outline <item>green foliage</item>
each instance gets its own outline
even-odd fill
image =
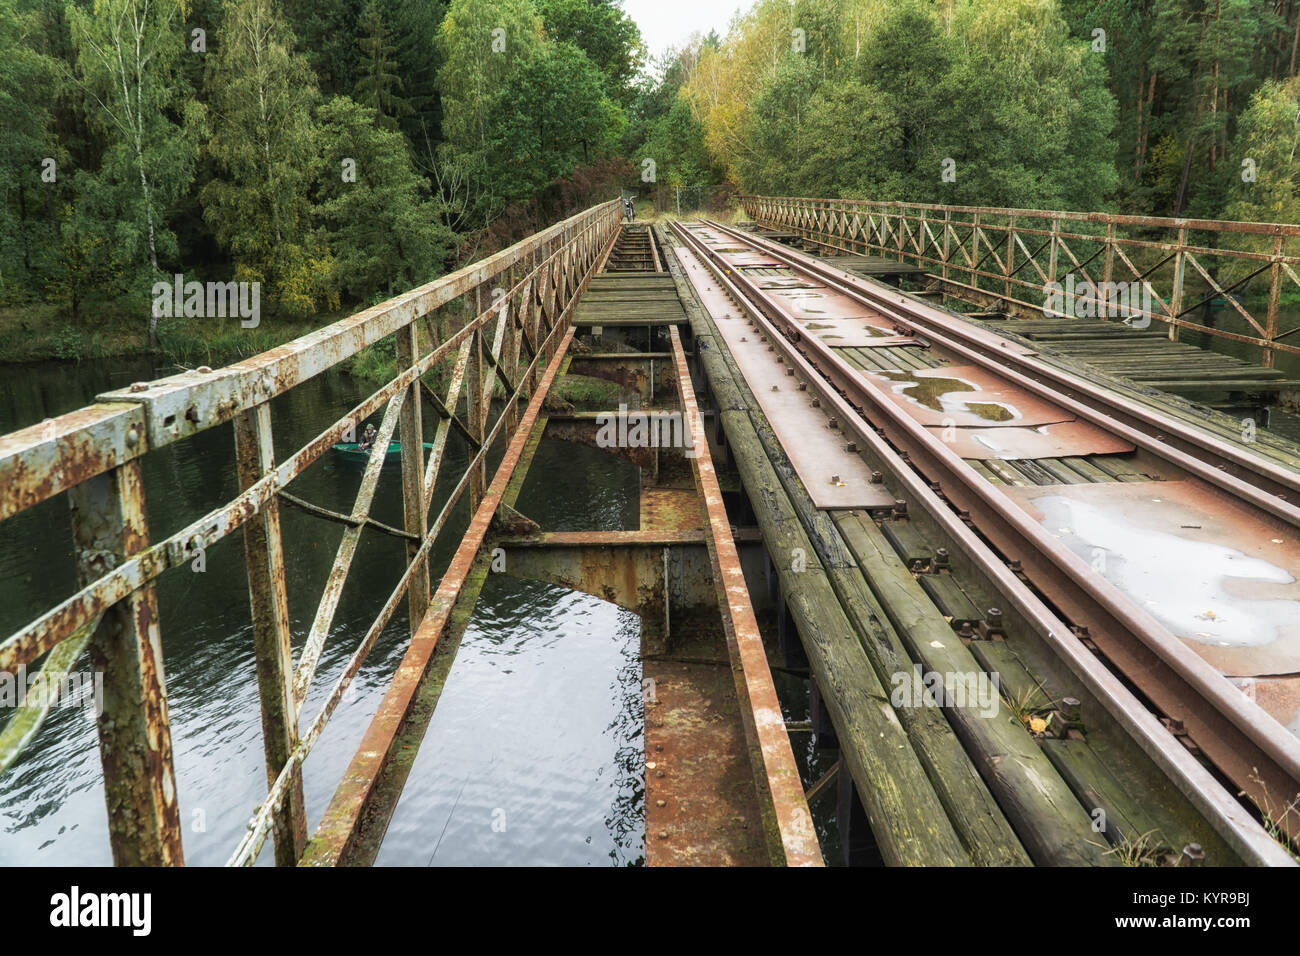
[[[675,97],[664,114],[649,122],[643,144],[634,155],[638,162],[644,157],[654,158],[658,181],[668,185],[712,184],[721,181],[721,171],[716,168],[704,144],[704,128],[683,98]]]
[[[1238,131],[1223,167],[1228,202],[1225,209],[1226,219],[1292,223],[1300,220],[1300,77],[1284,82],[1267,81],[1254,95],[1240,119]],[[1238,237],[1237,246],[1271,252],[1270,237],[1244,237]]]
[[[361,75],[356,85],[356,101],[375,110],[380,123],[388,128],[397,129],[397,119],[415,114],[414,109],[401,94],[406,86],[396,71],[398,67],[397,45],[394,32],[379,0],[367,0],[358,23],[358,44],[362,52]]]
[[[42,162],[46,157],[57,159],[49,138],[51,119],[46,98],[30,96],[31,89],[49,89],[56,83],[56,63],[34,47],[38,20],[33,14],[17,10],[16,0],[0,0],[0,115],[5,119],[0,125],[0,303],[27,298],[34,294],[44,249],[54,242],[55,230],[36,214],[42,201],[54,187],[42,180]]]
[[[531,0],[452,0],[441,27],[439,44],[443,59],[439,73],[444,113],[443,132],[446,141],[458,152],[486,151],[493,113],[499,101],[502,89],[520,63],[525,62],[542,42],[542,25]]]
[[[605,94],[601,74],[580,49],[566,42],[538,46],[505,82],[488,128],[490,172],[506,199],[520,199],[538,191],[580,164],[588,164],[614,147],[621,138],[626,119],[622,110]]]
[[[333,256],[334,284],[351,298],[358,301],[382,290],[386,295],[426,283],[437,275],[454,244],[454,235],[443,225],[436,205],[428,196],[428,185],[413,169],[409,148],[400,133],[379,127],[376,113],[342,96],[325,103],[318,112],[319,140],[325,145],[318,176],[316,217],[326,232]],[[355,162],[355,181],[344,175],[344,159]]]
[[[1105,85],[1104,64],[1070,33],[1053,4],[1030,0],[967,0],[953,5],[948,19],[935,6],[908,0],[881,6],[838,0],[799,0],[786,22],[780,8],[760,3],[717,57],[705,54],[687,86],[687,97],[704,121],[705,138],[717,163],[733,170],[745,191],[805,195],[846,195],[930,202],[1058,208],[1100,208],[1114,187],[1114,102]],[[787,23],[805,48],[780,50]]]
[[[617,0],[538,0],[537,7],[549,36],[555,41],[572,43],[584,52],[588,58],[604,75],[607,92],[624,106],[630,101],[635,79],[643,64],[645,52],[638,26],[620,7]]]
[[[113,262],[129,295],[144,311],[153,282],[162,276],[161,262],[177,255],[175,238],[167,224],[168,209],[185,193],[192,181],[205,114],[204,106],[194,99],[176,65],[184,45],[182,6],[174,0],[145,4],[136,0],[97,0],[90,9],[71,6],[68,10],[72,41],[76,50],[76,80],[94,106],[89,117],[106,142],[99,171],[78,173],[78,187],[85,197],[83,229],[108,240]],[[150,318],[150,339],[156,341],[155,320]]]
[[[214,110],[213,135],[207,147],[218,173],[200,193],[205,217],[219,243],[232,254],[235,281],[263,282],[265,298],[289,315],[305,315],[330,302],[332,265],[320,237],[312,229],[308,191],[319,150],[311,110],[319,96],[305,58],[293,52],[294,39],[270,0],[234,0],[226,8],[217,42],[217,53],[210,59],[208,85]]]

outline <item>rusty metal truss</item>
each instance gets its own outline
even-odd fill
[[[357,779],[373,781],[399,704],[408,705],[466,575],[573,333],[574,304],[609,254],[619,229],[620,203],[596,206],[477,263],[242,362],[216,370],[204,368],[100,395],[94,405],[0,438],[0,521],[66,491],[72,511],[79,590],[0,642],[0,672],[45,659],[42,672],[56,681],[87,647],[104,677],[104,709],[97,726],[115,864],[172,865],[184,862],[154,581],[236,530],[243,530],[269,791],[229,863],[248,866],[271,839],[277,865],[297,864],[309,848],[301,767],[378,637],[405,600],[412,633],[411,647],[311,846],[324,860],[337,859],[348,838],[332,843],[331,835],[353,832],[369,791]],[[150,543],[140,462],[145,453],[227,422],[233,422],[240,494],[164,540]],[[407,568],[303,733],[304,707],[362,531],[368,526],[405,540]],[[369,416],[383,410],[377,445],[383,449],[395,431],[402,444],[403,529],[380,525],[368,517],[384,456],[369,460],[350,515],[336,514],[289,494],[289,483]],[[306,444],[277,462],[272,439],[270,400],[390,336],[397,343],[395,376]],[[281,501],[347,526],[296,664],[291,643],[279,509]],[[430,591],[429,552],[447,529],[455,505],[467,494],[473,521],[441,582]],[[0,773],[35,735],[46,712],[35,705],[18,711],[0,731]],[[452,429],[468,442],[470,459],[445,504],[430,514]],[[427,462],[420,395],[427,395],[439,418]],[[423,377],[439,365],[448,372],[446,394],[435,394]],[[510,442],[503,462],[489,475],[488,452],[499,440]]]
[[[1300,288],[1300,256],[1296,256],[1300,225],[1119,215],[1104,213],[960,206],[861,200],[742,196],[745,213],[761,226],[787,230],[823,248],[893,258],[926,268],[947,294],[1003,308],[1014,314],[1042,316],[1048,283],[1064,283],[1068,273],[1077,274],[1079,291],[1064,295],[1071,310],[1098,283],[1149,284],[1151,308],[1127,306],[1126,313],[1164,323],[1172,340],[1183,328],[1261,348],[1261,364],[1272,368],[1277,351],[1300,355],[1300,344],[1284,340],[1300,332],[1300,327],[1279,330],[1281,293]],[[1247,325],[1245,335],[1195,320],[1213,302],[1232,309]],[[1258,278],[1267,283],[1267,309],[1261,317],[1235,296]]]

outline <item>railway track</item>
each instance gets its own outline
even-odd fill
[[[1294,862],[1272,836],[1298,841],[1300,819],[1286,808],[1300,791],[1300,740],[1285,725],[1300,729],[1300,513],[1291,500],[1300,489],[1298,473],[1035,358],[1034,352],[934,307],[742,231],[709,222],[672,228],[724,297],[717,308],[736,310],[762,336],[791,376],[896,499],[898,515],[872,513],[901,554],[925,538],[908,565],[925,572],[941,550],[945,568],[961,574],[965,590],[939,587],[921,573],[937,604],[959,605],[967,593],[996,599],[999,609],[947,615],[967,643],[1007,629],[1057,661],[1086,696],[1092,718],[1113,721],[1246,862],[1275,865]]]

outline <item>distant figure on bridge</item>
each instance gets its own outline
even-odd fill
[[[625,215],[627,222],[631,222],[635,220],[634,200],[630,197],[626,197],[623,201]]]
[[[368,451],[374,445],[377,435],[377,430],[373,424],[368,424],[365,429],[361,441],[357,444],[360,451]]]

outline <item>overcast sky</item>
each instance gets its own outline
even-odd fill
[[[639,27],[651,57],[657,56],[670,46],[679,46],[694,32],[706,33],[715,28],[721,36],[733,14],[752,5],[753,0],[623,0],[623,8]]]

